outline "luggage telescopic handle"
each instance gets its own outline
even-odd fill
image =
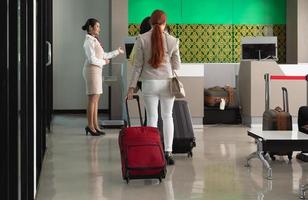
[[[270,105],[269,104],[270,100],[269,93],[269,75],[267,72],[265,75],[264,73],[265,87],[265,110],[269,110]]]
[[[139,115],[140,119],[140,123],[142,126],[142,118],[140,104],[139,96],[137,95],[133,95],[133,99],[136,99],[138,106]],[[131,125],[129,112],[128,105],[128,100],[126,97],[126,103],[125,101],[127,115],[128,125],[129,128]]]
[[[283,111],[285,112],[289,112],[289,108],[288,97],[288,93],[286,88],[284,87],[282,87],[283,101]]]

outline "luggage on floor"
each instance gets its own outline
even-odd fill
[[[274,109],[269,109],[269,74],[265,74],[265,83],[266,81],[265,90],[265,110],[263,114],[263,121],[262,126],[263,130],[292,130],[292,117],[289,112],[288,97],[287,89],[283,87],[282,86],[283,102],[283,109],[279,108],[281,107],[277,107]],[[288,155],[288,159],[291,160],[292,158],[292,152],[283,152],[283,146],[282,148],[281,146],[282,150],[281,152],[269,152],[270,156],[274,161],[275,159],[274,155]]]
[[[302,106],[299,108],[298,115],[298,130],[304,133],[308,134],[308,106]],[[308,152],[301,152],[296,155],[296,158],[304,162],[308,162]]]
[[[302,106],[299,108],[298,115],[298,130],[304,133],[307,133],[308,135],[308,106]]]
[[[173,108],[173,112],[174,132],[173,147],[173,152],[171,153],[187,153],[189,158],[193,156],[192,150],[196,145],[194,134],[191,117],[187,102],[184,100],[175,100]],[[160,113],[160,106],[159,108],[159,112],[158,127],[161,133],[163,139],[163,122]]]
[[[216,107],[220,105],[222,99],[226,100],[225,101],[225,106],[238,106],[238,105],[236,94],[236,89],[228,85],[224,86],[226,87],[221,87],[217,86],[205,89],[204,90],[204,106],[212,107]]]
[[[240,124],[241,122],[241,117],[240,110],[239,106],[230,106],[230,105],[223,110],[222,109],[221,111],[219,107],[211,107],[205,106],[204,109],[204,113],[203,124]]]
[[[225,88],[217,86],[216,87],[208,88],[209,89],[204,89],[204,105],[207,106],[219,106],[221,101],[221,99],[225,99],[226,103],[226,107],[228,105],[229,101],[229,96],[228,92]]]
[[[166,172],[166,163],[162,146],[160,134],[158,129],[153,127],[147,127],[143,126],[135,127],[131,127],[130,118],[128,110],[128,105],[126,99],[126,108],[128,120],[128,127],[121,130],[118,139],[120,149],[122,169],[122,176],[124,180],[128,183],[130,179],[136,179],[157,178],[161,182],[162,178],[165,178]],[[137,100],[140,117],[140,122],[142,125],[142,120],[140,107],[139,96],[135,94],[133,98]]]
[[[308,134],[308,106],[303,106],[302,105],[299,109],[298,114],[298,130],[304,133]],[[304,162],[308,162],[308,152],[301,152],[296,155],[296,158]],[[307,87],[307,96],[308,94],[308,75],[306,75]],[[307,97],[307,105],[308,105],[308,95]]]

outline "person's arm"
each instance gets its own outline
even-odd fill
[[[119,55],[119,54],[123,54],[124,52],[124,51],[120,46],[118,49],[110,52],[105,52],[104,55],[104,59],[110,59],[115,57]]]
[[[171,65],[173,70],[176,70],[180,68],[181,61],[180,57],[179,44],[179,39],[176,39],[176,46],[173,52],[172,51],[171,60]]]
[[[119,55],[120,54],[118,50],[113,50],[115,51],[108,52],[104,52],[104,59],[110,59],[115,57]]]
[[[136,52],[134,64],[134,67],[132,75],[129,86],[128,95],[127,94],[128,99],[132,99],[132,97],[134,89],[137,85],[137,83],[141,74],[144,63],[144,60],[142,46],[142,42],[140,38],[138,38],[135,44]]]
[[[106,64],[106,60],[97,58],[95,54],[95,44],[93,40],[87,40],[85,44],[84,43],[84,48],[86,56],[89,61],[90,64],[95,65],[101,67]]]

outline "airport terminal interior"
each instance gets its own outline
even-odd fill
[[[0,6],[0,57],[2,62],[0,69],[0,128],[1,132],[0,149],[1,154],[0,171],[0,200],[144,200],[287,200],[308,198],[308,153],[308,104],[308,0],[179,0],[175,1],[157,0],[17,0],[5,2],[6,6]],[[130,160],[125,155],[140,138],[124,150],[123,133],[127,130],[128,122],[134,127],[141,126],[136,101],[132,100],[124,104],[134,67],[131,52],[141,30],[141,21],[158,9],[166,12],[169,35],[178,38],[181,64],[177,74],[185,89],[185,98],[175,98],[173,110],[174,132],[173,149],[174,165],[168,163],[156,177],[138,177],[138,173],[156,172],[158,167],[141,166],[135,168],[129,165]],[[86,135],[88,99],[82,70],[86,58],[83,46],[86,33],[81,28],[90,17],[98,19],[101,29],[99,36],[104,52],[110,52],[122,46],[124,52],[102,67],[103,89],[98,108],[98,123],[106,134],[98,136]],[[134,160],[153,160],[157,158],[139,151],[134,151]],[[136,93],[140,98],[142,123],[146,122],[146,112],[141,90]],[[186,146],[189,139],[188,150],[177,150]],[[158,128],[161,132],[162,121],[158,121]],[[168,161],[161,148],[163,161]]]

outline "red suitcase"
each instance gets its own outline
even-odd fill
[[[138,179],[157,178],[161,182],[162,178],[165,178],[166,172],[166,163],[163,150],[159,131],[157,128],[151,127],[139,126],[141,127],[130,127],[130,119],[128,110],[127,99],[126,100],[126,108],[128,119],[128,127],[121,130],[118,139],[121,154],[122,174],[123,179],[128,183],[130,179]],[[137,100],[141,124],[142,124],[142,120],[140,107],[139,96],[135,94],[134,99]]]

